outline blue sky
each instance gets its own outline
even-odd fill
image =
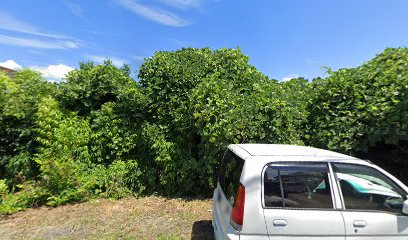
[[[301,76],[311,79],[324,74],[323,65],[334,69],[357,66],[370,59],[387,47],[408,47],[408,0],[402,0],[254,0],[250,1],[230,0],[52,0],[13,0],[3,1],[0,7],[0,65],[13,68],[28,67],[40,71],[50,80],[58,80],[68,71],[77,67],[79,61],[93,60],[98,63],[108,56],[118,65],[129,63],[135,76],[144,58],[152,56],[156,50],[175,50],[183,47],[240,48],[250,59],[250,63],[270,78],[281,80],[296,76]]]

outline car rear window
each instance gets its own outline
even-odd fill
[[[232,151],[228,149],[225,153],[222,162],[220,166],[218,177],[218,181],[227,199],[231,199],[232,196],[235,199],[237,191],[239,184],[240,178],[244,163],[244,160],[237,156]]]
[[[267,167],[264,174],[264,199],[265,207],[278,207],[301,208],[333,208],[330,184],[327,164],[321,163],[316,164],[274,164]]]

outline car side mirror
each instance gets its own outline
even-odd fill
[[[404,214],[408,215],[408,200],[406,200],[403,202],[403,206],[402,210],[403,214]]]

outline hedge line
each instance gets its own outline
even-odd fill
[[[363,157],[369,157],[407,182],[408,158],[408,48],[390,48],[358,67],[333,71],[327,68],[327,76],[309,81],[300,77],[283,83],[269,78],[247,63],[250,59],[239,50],[221,49],[217,50],[187,48],[172,52],[160,51],[144,61],[136,80],[131,78],[129,66],[117,68],[109,60],[99,65],[89,62],[80,64],[79,68],[69,73],[65,82],[49,83],[37,73],[29,70],[18,71],[12,78],[0,74],[0,195],[2,199],[0,212],[9,213],[26,207],[44,204],[53,205],[85,200],[95,196],[118,198],[128,194],[158,194],[170,196],[209,196],[212,191],[216,169],[225,148],[229,143],[276,143],[309,145]]]

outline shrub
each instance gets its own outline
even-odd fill
[[[19,191],[15,193],[13,192],[9,192],[1,196],[0,214],[10,214],[18,211],[23,210],[28,207],[36,207],[45,204],[47,200],[50,195],[48,191],[40,186],[37,182],[29,181],[22,184],[18,185]],[[2,185],[1,182],[0,180],[0,185]]]
[[[0,179],[0,198],[2,198],[7,195],[9,191],[8,192],[8,187],[6,183],[6,180],[4,179]]]

